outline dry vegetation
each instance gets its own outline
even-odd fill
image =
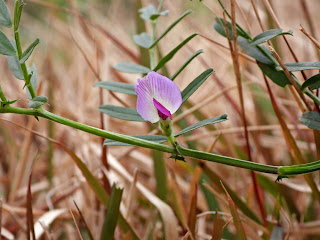
[[[286,239],[317,239],[310,236],[320,236],[319,205],[302,176],[287,179],[275,184],[275,175],[256,174],[260,187],[266,220],[263,224],[250,171],[223,165],[186,159],[187,163],[170,159],[168,154],[163,155],[166,172],[166,194],[157,192],[156,175],[153,158],[163,157],[139,147],[102,147],[103,140],[96,136],[45,120],[22,115],[2,114],[0,121],[0,169],[2,208],[1,222],[3,239],[27,239],[27,197],[29,176],[32,168],[32,178],[31,187],[34,222],[41,218],[42,225],[35,223],[36,234],[43,232],[41,239],[81,239],[76,226],[80,229],[83,239],[89,239],[87,228],[92,234],[94,239],[99,239],[106,212],[75,163],[73,154],[83,161],[110,194],[110,186],[114,183],[124,188],[120,210],[140,239],[162,239],[165,233],[168,239],[191,238],[188,231],[195,232],[195,239],[209,239],[222,230],[217,219],[213,225],[214,212],[210,211],[204,192],[212,192],[215,199],[210,198],[213,210],[218,209],[225,228],[223,235],[224,239],[237,239],[236,221],[232,220],[228,200],[219,180],[240,198],[243,204],[262,221],[258,224],[238,206],[238,200],[234,199],[247,239],[269,239],[276,225]],[[134,84],[140,75],[119,73],[111,67],[121,61],[141,62],[139,50],[132,40],[132,35],[136,33],[135,18],[135,1],[124,0],[112,1],[54,1],[28,0],[21,22],[22,46],[26,47],[37,36],[42,41],[28,62],[36,64],[39,79],[38,94],[48,96],[49,104],[46,108],[61,116],[83,123],[114,132],[130,135],[142,135],[151,131],[150,124],[115,119],[106,115],[102,117],[97,109],[102,103],[135,108],[136,101],[135,97],[100,89],[92,85],[98,81],[110,80]],[[232,61],[227,40],[218,34],[212,26],[216,14],[222,18],[222,9],[216,1],[165,1],[164,8],[170,11],[170,15],[159,20],[157,34],[161,32],[184,11],[190,8],[193,12],[173,29],[159,44],[162,55],[166,54],[192,33],[197,32],[201,34],[184,47],[167,66],[171,76],[191,54],[200,49],[204,50],[179,76],[175,81],[181,90],[207,68],[211,67],[216,71],[190,99],[198,115],[183,106],[182,118],[190,125],[202,120],[226,113],[229,120],[211,127],[198,129],[181,139],[183,145],[189,144],[200,150],[244,159],[246,142],[244,137],[241,118],[241,108]],[[292,160],[277,118],[273,110],[262,73],[252,59],[241,54],[240,67],[252,158],[256,162],[274,165],[292,165]],[[272,0],[272,6],[283,30],[293,30],[294,36],[287,37],[291,47],[300,61],[318,61],[319,51],[300,30],[300,24],[318,40],[320,2],[316,0],[278,1]],[[316,147],[312,131],[297,121],[302,112],[288,87],[281,88],[268,80],[283,117],[304,156],[310,161],[316,160]],[[6,58],[1,56],[1,86],[9,100],[19,99],[15,106],[28,107],[22,81],[15,79],[8,67]],[[254,36],[262,32],[250,1],[238,1],[242,10],[237,7],[236,20]],[[269,0],[255,0],[265,30],[277,27],[265,4]],[[280,37],[272,41],[274,47],[285,62],[294,62],[285,41]],[[117,226],[114,239],[131,239]],[[214,175],[218,180],[200,177],[203,171]],[[74,203],[78,205],[88,227],[83,222]],[[316,74],[314,70],[305,72],[308,77]],[[12,13],[13,1],[7,1]],[[309,13],[301,6],[306,2]],[[314,179],[319,183],[319,176],[316,172]],[[152,1],[143,1],[144,7]],[[230,1],[224,1],[229,10]],[[299,79],[303,80],[301,74],[295,74]],[[179,125],[175,125],[175,130],[179,131]],[[3,30],[11,36],[7,28]],[[147,30],[152,31],[149,23]]]

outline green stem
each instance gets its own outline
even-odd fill
[[[0,99],[5,102],[7,102],[7,100],[2,90],[1,85],[0,83]]]
[[[15,5],[15,9],[14,14],[15,12],[14,20],[15,18],[14,25],[14,33],[17,50],[19,61],[22,57],[22,50],[18,28],[17,24],[19,24],[20,23],[16,20],[18,17],[18,6],[19,8],[18,0],[16,0]],[[23,73],[25,84],[29,91],[32,98],[36,97],[36,94],[30,81],[30,79],[25,62],[21,64],[21,68]]]
[[[0,113],[12,113],[42,117],[58,123],[72,127],[98,136],[133,145],[138,146],[170,153],[177,153],[177,150],[186,157],[190,157],[194,158],[242,168],[255,171],[262,172],[284,176],[303,174],[315,171],[320,170],[320,161],[318,161],[311,163],[299,165],[285,166],[274,166],[261,164],[233,158],[189,149],[177,146],[177,149],[167,145],[152,142],[124,135],[103,130],[67,119],[49,112],[42,108],[36,109],[26,109],[9,106],[0,107]]]
[[[155,65],[154,52],[154,46],[149,49],[150,61],[150,68],[153,69],[154,69]],[[152,23],[152,29],[151,42],[154,42],[155,39],[156,29],[157,20],[153,20]]]

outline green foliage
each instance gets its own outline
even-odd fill
[[[257,45],[268,41],[278,36],[283,35],[293,35],[293,32],[290,30],[284,33],[282,29],[270,29],[260,34],[253,38],[251,45]]]
[[[20,22],[23,8],[25,4],[22,0],[20,4],[19,5],[19,1],[16,1],[15,3],[15,7],[14,12],[15,10],[14,17],[14,30],[17,30],[19,27]]]
[[[171,60],[176,53],[186,44],[192,39],[199,34],[195,33],[193,34],[187,38],[182,42],[175,48],[159,61],[158,65],[152,70],[155,71],[156,71],[163,67],[167,62]]]
[[[148,49],[151,44],[152,44],[152,40],[150,36],[146,32],[143,32],[141,33],[133,36],[134,43],[135,42],[138,46]]]
[[[182,102],[184,102],[200,87],[205,81],[214,71],[213,69],[209,68],[202,73],[196,78],[183,90],[181,94],[182,96]]]
[[[113,185],[110,197],[110,200],[108,205],[106,217],[103,225],[102,232],[100,238],[102,240],[106,240],[110,239],[110,240],[114,239],[114,234],[117,223],[120,213],[120,206],[123,190],[123,188],[117,188],[116,185]]]
[[[224,19],[222,18],[216,18],[213,25],[214,29],[221,35],[225,37],[227,37],[225,25],[226,25]],[[227,25],[229,34],[229,37],[232,41],[233,39],[233,35],[231,22],[227,21]],[[237,30],[237,35],[238,37],[241,36],[245,38],[248,36],[242,32],[237,26],[236,32]]]
[[[30,82],[34,90],[36,91],[37,88],[38,78],[37,70],[34,64],[31,64],[33,65],[29,68],[28,69],[28,73],[30,77]],[[28,88],[26,88],[26,92],[29,99],[32,99],[32,97],[30,93]]]
[[[313,129],[320,131],[320,113],[316,112],[305,112],[299,119],[300,122],[310,128]]]
[[[183,13],[180,17],[169,26],[149,47],[149,49],[154,47],[170,30],[177,24],[185,17],[192,12],[190,11],[192,10],[187,10],[187,11]]]
[[[0,30],[0,54],[9,56],[13,56],[16,55],[16,50],[15,48],[5,34]]]
[[[196,58],[199,54],[203,53],[203,50],[201,49],[197,51],[192,55],[192,56],[187,59],[184,63],[170,78],[172,81],[187,67],[185,66],[188,66],[191,62],[192,60]]]
[[[274,66],[272,65],[265,64],[260,62],[257,62],[258,65],[264,74],[267,76],[275,83],[279,86],[281,87],[285,87],[287,84],[291,85],[291,83],[283,71],[280,71],[276,70]]]
[[[319,88],[320,88],[320,73],[319,73],[315,75],[314,75],[306,80],[306,81],[302,84],[301,89],[303,92],[306,88],[310,87],[311,91],[312,90]]]
[[[121,72],[130,73],[141,74],[145,74],[151,71],[150,69],[144,66],[138,64],[127,62],[121,62],[112,67]]]
[[[31,108],[36,108],[42,106],[42,105],[47,103],[48,101],[48,99],[46,97],[42,96],[36,96],[38,97],[34,97],[31,101],[28,102],[28,106]]]
[[[213,124],[218,123],[223,121],[228,120],[226,114],[224,114],[217,117],[212,118],[201,121],[186,128],[181,131],[174,136],[179,136],[194,130],[201,127],[211,124]]]
[[[145,140],[158,143],[162,143],[168,141],[167,137],[160,135],[134,135],[136,136],[131,136],[136,138]],[[104,145],[113,146],[130,146],[132,145],[128,144],[108,139],[104,141]]]
[[[18,56],[8,56],[7,59],[9,67],[11,71],[16,78],[20,80],[24,80],[24,76],[22,71]]]
[[[320,68],[320,62],[295,62],[293,63],[286,63],[285,65],[289,71],[297,71],[310,70],[314,69],[315,70],[319,70]],[[277,70],[282,70],[281,66],[279,66],[278,65]]]
[[[111,91],[116,92],[132,95],[136,95],[135,91],[134,86],[133,84],[129,84],[120,82],[106,81],[101,81],[103,82],[98,82],[93,86],[97,86]]]
[[[0,0],[0,25],[10,28],[12,27],[12,25],[10,13],[8,7],[5,3],[4,0]]]
[[[139,114],[136,109],[123,107],[116,106],[110,105],[101,105],[98,110],[103,113],[116,118],[131,121],[145,121]]]
[[[32,53],[35,47],[40,43],[40,39],[38,37],[37,39],[33,41],[27,49],[23,52],[20,60],[20,64],[24,63],[30,56]]]

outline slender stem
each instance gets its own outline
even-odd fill
[[[154,50],[154,46],[149,49],[150,61],[150,68],[153,69],[154,69],[155,65]],[[151,42],[154,42],[155,39],[156,29],[157,20],[153,20],[152,23],[152,29]]]
[[[16,0],[15,5],[15,9],[14,14],[15,12],[14,20],[15,18],[14,25],[14,33],[17,50],[19,61],[22,57],[22,50],[19,33],[18,28],[18,24],[19,24],[18,20],[16,20],[18,17],[18,10],[17,10],[19,7],[18,0]],[[23,74],[25,83],[25,84],[29,91],[32,98],[36,97],[36,94],[32,85],[30,81],[30,79],[25,62],[21,64],[20,63]]]
[[[12,113],[42,117],[58,123],[72,127],[98,136],[133,145],[138,146],[170,153],[179,153],[173,147],[144,140],[121,134],[111,132],[100,129],[73,121],[51,113],[41,108],[39,109],[26,109],[9,106],[0,107],[0,113]],[[303,174],[315,171],[320,170],[320,161],[306,164],[287,166],[274,166],[261,164],[224,156],[188,149],[177,145],[177,150],[184,156],[218,163],[237,167],[255,171],[262,172],[284,176]]]

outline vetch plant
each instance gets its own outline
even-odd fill
[[[183,160],[187,157],[276,175],[278,180],[288,176],[308,173],[320,170],[320,160],[311,163],[288,166],[276,166],[257,163],[244,160],[197,150],[185,147],[178,143],[177,138],[198,128],[228,120],[226,114],[202,120],[190,126],[180,127],[181,131],[175,134],[173,130],[173,114],[181,111],[180,106],[187,103],[189,99],[213,73],[213,69],[209,68],[201,73],[194,79],[187,79],[189,83],[187,87],[181,91],[173,80],[178,79],[179,75],[199,54],[203,53],[202,49],[195,52],[171,76],[166,70],[166,66],[179,50],[199,34],[193,33],[163,57],[155,58],[157,45],[178,23],[190,14],[190,10],[186,11],[164,30],[160,35],[156,38],[156,27],[158,18],[167,16],[169,12],[161,10],[163,4],[162,0],[157,10],[153,5],[143,8],[139,11],[141,18],[152,24],[152,34],[142,32],[132,38],[136,44],[141,47],[143,53],[147,53],[151,62],[143,65],[129,62],[122,62],[114,66],[116,70],[127,73],[148,74],[137,80],[137,84],[131,84],[107,81],[96,83],[96,86],[112,91],[137,97],[136,109],[121,106],[103,105],[98,108],[100,112],[122,120],[142,122],[148,121],[154,124],[153,128],[158,123],[164,135],[144,135],[130,136],[101,129],[80,123],[63,117],[46,110],[46,104],[51,100],[44,96],[37,96],[36,92],[38,81],[37,69],[34,65],[27,67],[29,58],[40,41],[37,37],[23,52],[19,31],[19,25],[24,4],[23,2],[15,1],[13,22],[11,19],[9,10],[4,0],[0,0],[0,25],[13,29],[14,40],[11,40],[0,30],[0,54],[6,56],[12,73],[19,80],[24,81],[29,108],[20,108],[12,106],[17,100],[8,100],[0,87],[0,113],[22,114],[44,119],[74,128],[106,139],[104,144],[111,146],[121,146],[126,145],[137,146],[171,154],[174,159]],[[287,35],[292,35],[292,31],[284,32],[280,29],[270,30],[258,35],[253,38],[237,24],[236,30],[238,36],[237,40],[242,50],[255,59],[262,72],[276,84],[282,87],[295,83],[297,92],[301,88],[300,96],[308,96],[318,107],[320,100],[318,96],[311,91],[319,87],[320,79],[318,75],[313,76],[303,84],[299,82],[292,72],[310,69],[320,69],[320,62],[280,64],[271,51],[259,45],[278,36]],[[82,162],[75,157],[76,162],[103,205],[108,206],[109,196]],[[300,121],[308,127],[316,130],[320,129],[320,118],[318,112],[309,111],[303,114]],[[214,27],[218,33],[233,40],[231,23],[225,23],[225,19],[217,19]],[[120,213],[119,220],[122,229],[128,229],[128,224]],[[114,205],[118,207],[121,200],[115,200]],[[119,190],[117,199],[121,197],[122,190]],[[167,141],[172,145],[162,144]],[[299,150],[294,153],[299,157]],[[137,239],[133,232],[133,239]],[[162,74],[156,73],[160,70]],[[112,228],[110,232],[115,232]],[[292,143],[289,138],[288,142]]]

